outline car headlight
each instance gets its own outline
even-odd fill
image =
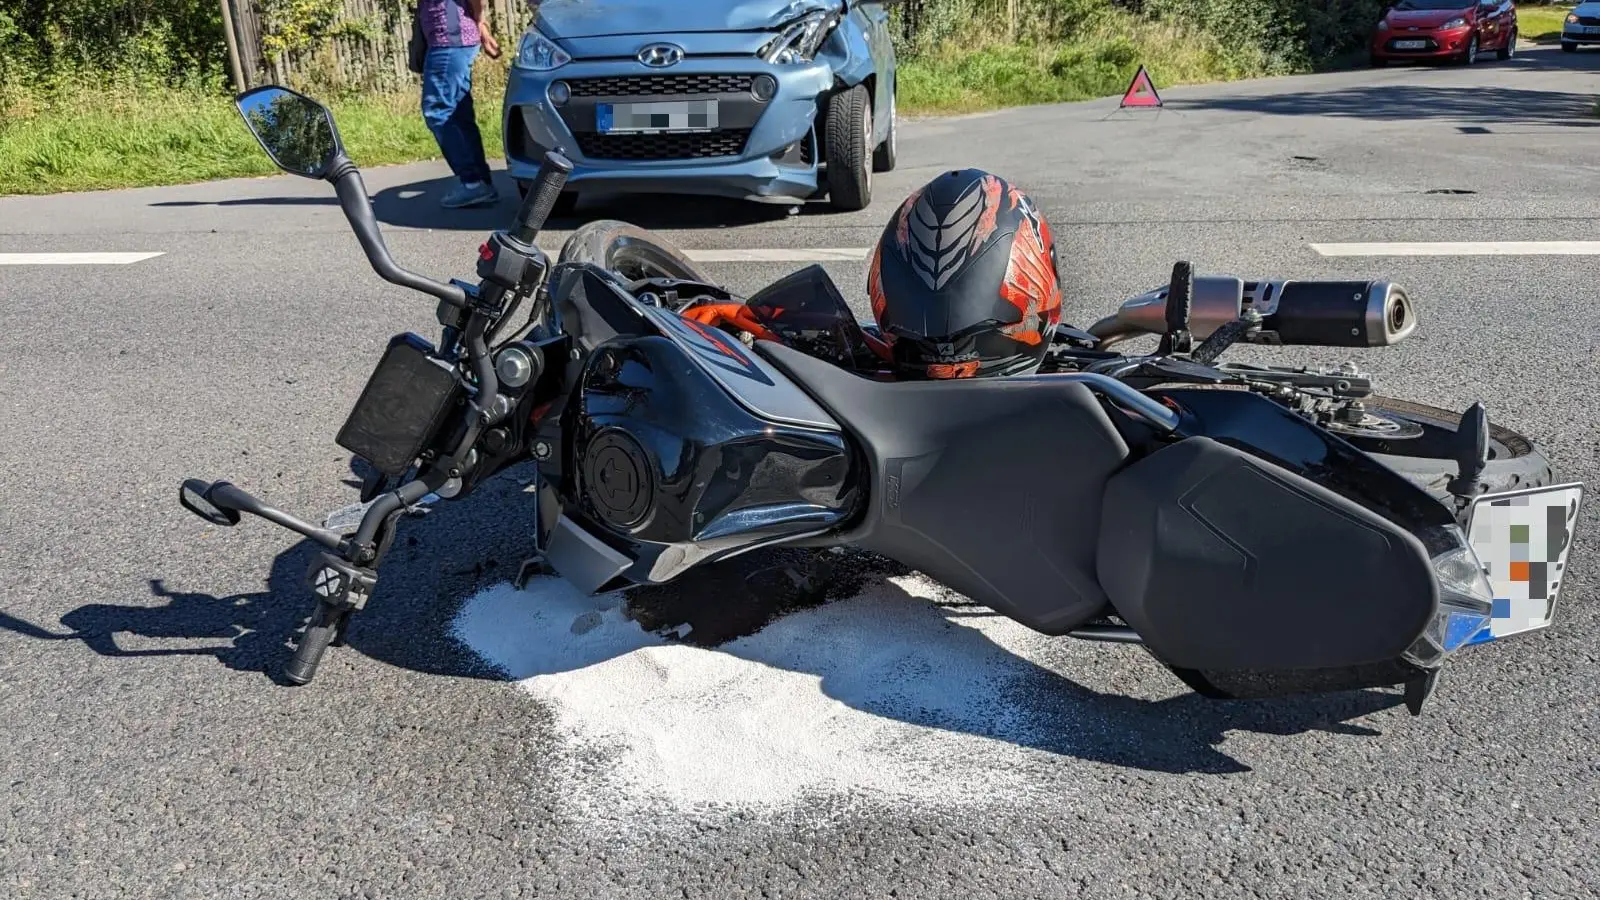
[[[1381,19],[1377,25],[1377,29],[1381,31],[1388,30],[1391,26],[1386,19]]]
[[[1464,17],[1457,17],[1446,22],[1441,28],[1445,30],[1464,27],[1468,24]]]
[[[1409,662],[1423,668],[1436,668],[1447,657],[1476,638],[1490,626],[1493,607],[1493,589],[1483,569],[1483,564],[1457,526],[1435,529],[1434,537],[1442,547],[1430,558],[1439,590],[1439,608],[1434,618],[1403,656]]]
[[[780,34],[763,46],[759,52],[760,58],[769,63],[782,64],[802,63],[811,61],[840,19],[839,12],[823,11],[809,14],[786,26]]]
[[[530,28],[524,34],[521,40],[515,62],[517,67],[534,71],[548,71],[556,69],[571,61],[570,55],[541,33],[534,28]]]
[[[1575,24],[1579,21],[1579,17],[1574,13],[1569,13],[1565,20],[1566,24]]]

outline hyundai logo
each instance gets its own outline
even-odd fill
[[[676,64],[684,59],[684,50],[676,45],[662,43],[649,45],[641,49],[637,55],[637,59],[645,66],[660,68],[668,67]]]

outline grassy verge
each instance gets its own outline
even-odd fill
[[[1572,6],[1519,6],[1517,10],[1519,38],[1538,43],[1558,43],[1566,15],[1570,13]]]
[[[196,91],[149,91],[95,92],[79,90],[62,93],[0,122],[0,195],[49,193],[185,183],[223,178],[266,175],[277,171],[248,132],[229,98]],[[439,158],[438,147],[422,120],[417,92],[329,100],[342,138],[353,159],[366,166]],[[475,94],[477,117],[489,155],[498,156],[501,145],[500,102],[505,77],[491,66],[483,66]]]
[[[974,50],[945,49],[902,64],[900,72],[900,108],[908,113],[957,113],[1028,104],[1073,101],[1118,95],[1125,91],[1141,64],[1146,66],[1159,90],[1166,86],[1243,78],[1258,73],[1249,63],[1227,55],[1210,36],[1128,18],[1106,19],[1068,44],[1023,47],[995,44]]]

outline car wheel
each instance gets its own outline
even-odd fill
[[[1497,53],[1497,58],[1501,60],[1508,60],[1514,57],[1516,52],[1517,33],[1517,29],[1512,29],[1507,39],[1505,44]]]
[[[852,211],[864,209],[871,201],[872,115],[869,95],[865,85],[857,85],[830,96],[826,126],[825,155],[831,206],[841,210]]]
[[[889,100],[888,113],[889,122],[887,135],[883,143],[874,150],[873,161],[873,168],[875,172],[890,172],[895,168],[897,156],[896,137],[897,126],[896,109],[896,87],[892,86]]]
[[[1567,42],[1563,41],[1561,44],[1561,50],[1564,52],[1575,52],[1577,49],[1577,44],[1573,42]]]
[[[1475,33],[1470,40],[1467,48],[1461,60],[1462,64],[1466,66],[1471,66],[1475,64],[1477,60],[1479,47],[1479,38]]]
[[[558,197],[556,202],[551,211],[550,216],[557,218],[566,218],[572,216],[576,210],[578,195],[575,191],[564,190]],[[525,199],[532,186],[532,181],[525,179],[516,179],[516,183],[519,199]]]

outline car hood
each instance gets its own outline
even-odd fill
[[[1435,28],[1441,26],[1452,19],[1465,16],[1474,9],[1474,4],[1465,2],[1463,8],[1452,10],[1420,10],[1410,11],[1395,9],[1388,13],[1387,20],[1391,26],[1397,28],[1412,27]]]
[[[658,0],[529,0],[539,30],[556,39],[656,33],[751,31],[771,30],[795,18],[815,10],[839,8],[839,0],[693,0],[675,3]]]
[[[1580,16],[1590,17],[1591,16],[1600,16],[1600,2],[1587,2],[1577,5],[1571,12],[1575,13]]]
[[[1398,29],[1409,29],[1414,26],[1420,29],[1436,29],[1452,19],[1458,19],[1475,9],[1473,3],[1467,3],[1459,10],[1389,10],[1389,26]]]

